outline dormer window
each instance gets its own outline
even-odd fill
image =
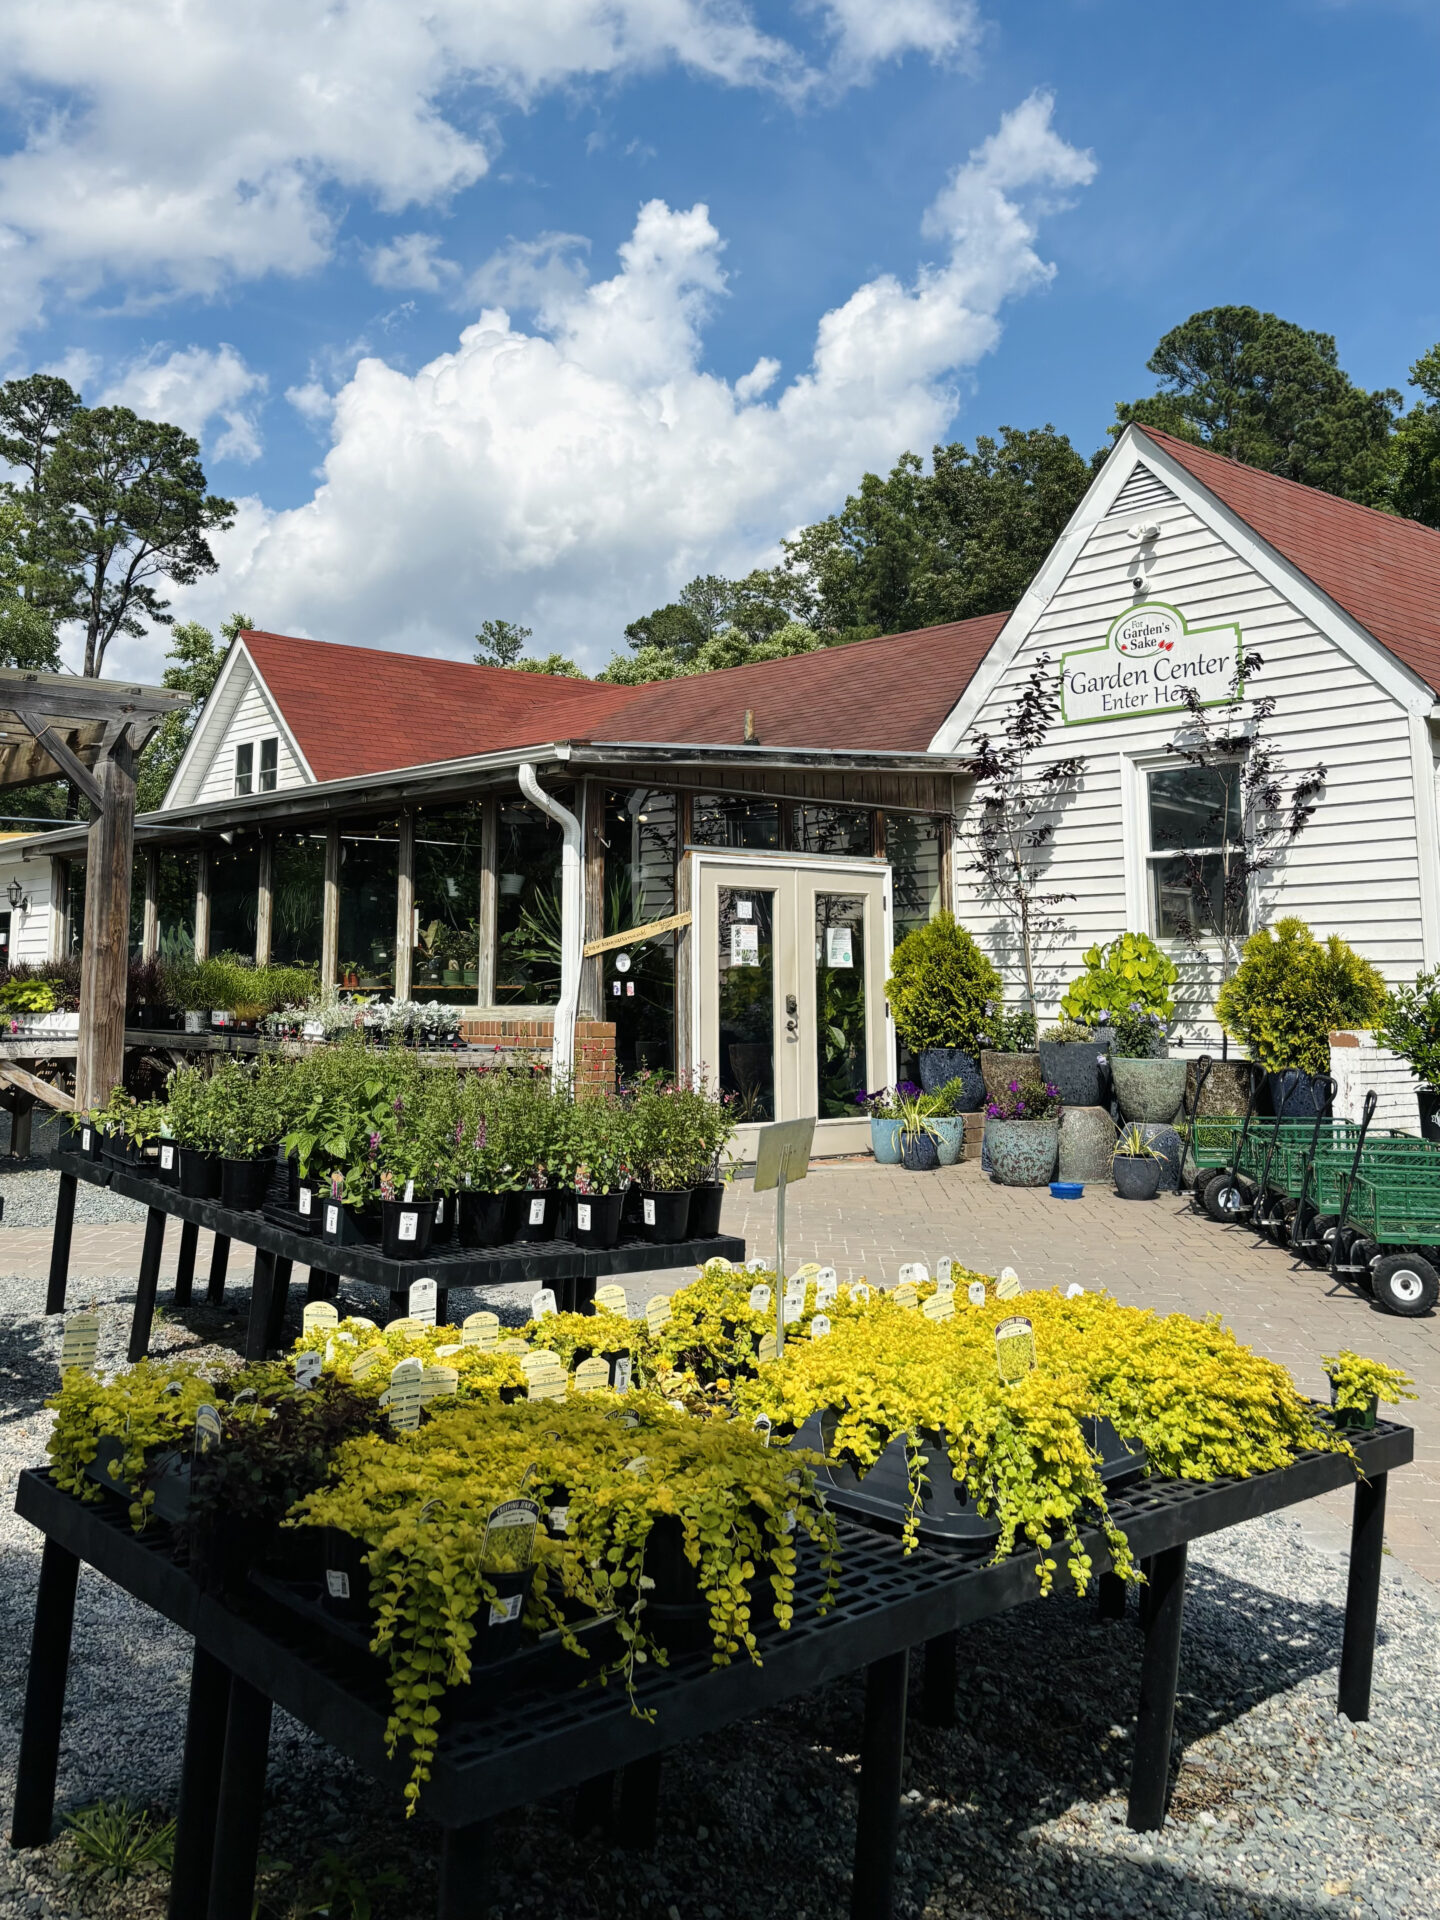
[[[235,781],[234,790],[237,797],[251,794],[253,781],[253,764],[254,748],[253,743],[246,742],[235,747]]]
[[[276,790],[278,783],[278,736],[272,736],[259,741],[238,744],[235,749],[234,793],[237,797],[259,792],[271,792]],[[257,744],[259,753],[258,776],[255,761]]]
[[[262,740],[260,746],[259,781],[258,790],[262,792],[274,791],[277,787],[278,767],[278,737],[273,736]]]

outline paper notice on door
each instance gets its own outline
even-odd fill
[[[753,903],[747,899],[740,899],[735,902],[735,910],[738,918],[745,921],[753,919]]]
[[[759,931],[757,925],[738,923],[732,923],[730,930],[730,959],[733,966],[759,966]]]
[[[847,927],[828,927],[826,931],[827,964],[831,968],[852,968],[854,963],[852,953],[852,930]]]

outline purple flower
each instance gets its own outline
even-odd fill
[[[369,1136],[369,1156],[372,1160],[377,1156],[380,1145],[380,1136],[378,1132],[372,1131]]]

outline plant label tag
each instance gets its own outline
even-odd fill
[[[812,1320],[810,1328],[810,1336],[812,1340],[820,1339],[828,1336],[831,1332],[831,1322],[828,1316],[817,1313]]]
[[[352,1327],[364,1328],[373,1331],[378,1331],[376,1323],[366,1317],[352,1314],[346,1316],[347,1324]]]
[[[574,1376],[575,1388],[578,1393],[587,1393],[608,1388],[610,1384],[610,1367],[606,1360],[597,1356],[593,1356],[578,1364]]]
[[[1020,1279],[1015,1269],[1008,1266],[1003,1268],[996,1284],[997,1298],[1006,1299],[1017,1297],[1022,1290]]]
[[[648,1471],[649,1464],[647,1456],[639,1455],[626,1464],[625,1471],[638,1477]]]
[[[656,1204],[653,1198],[644,1198],[642,1201],[643,1221],[645,1225],[652,1226],[656,1224]]]
[[[528,1209],[528,1224],[533,1227],[544,1225],[546,1213],[546,1199],[544,1195],[530,1197]]]
[[[443,1195],[436,1198],[435,1226],[442,1229],[445,1224],[447,1200]]]
[[[956,1291],[954,1279],[950,1275],[942,1279],[937,1279],[936,1286],[937,1296],[948,1297],[953,1300]]]
[[[496,1600],[490,1603],[488,1619],[491,1626],[497,1626],[510,1623],[520,1618],[523,1602],[523,1595],[516,1594]]]
[[[818,1278],[822,1270],[818,1262],[805,1262],[794,1269],[790,1277],[794,1280],[809,1280],[813,1278]]]
[[[295,1365],[295,1378],[297,1388],[303,1391],[311,1390],[318,1384],[322,1369],[322,1355],[313,1349],[297,1354]]]
[[[847,969],[853,967],[852,944],[852,930],[848,927],[830,927],[826,929],[827,965],[832,969]]]
[[[589,1201],[577,1201],[575,1218],[577,1231],[587,1233],[591,1231],[592,1221],[592,1208]]]
[[[301,1031],[303,1039],[309,1040],[324,1040],[324,1027],[323,1022],[316,1020],[303,1022]]]
[[[953,1259],[949,1256],[944,1256],[937,1262],[936,1279],[938,1286],[953,1288]]]
[[[1017,1316],[1002,1321],[996,1328],[997,1364],[1001,1381],[1007,1385],[1025,1377],[1034,1368],[1036,1361],[1032,1322],[1028,1318]]]
[[[1071,1299],[1081,1297],[1085,1294],[1085,1288],[1079,1283],[1071,1283],[1066,1289],[1064,1298]]]
[[[788,1281],[784,1293],[783,1317],[787,1325],[797,1321],[803,1316],[806,1307],[807,1287],[804,1281]]]
[[[65,1322],[60,1363],[62,1374],[72,1368],[88,1372],[93,1368],[97,1351],[99,1328],[99,1313],[91,1310],[70,1315]]]
[[[613,1283],[598,1287],[595,1296],[595,1305],[597,1310],[629,1318],[628,1298],[623,1286]]]
[[[646,1318],[647,1326],[651,1334],[658,1334],[670,1321],[672,1312],[670,1295],[659,1294],[652,1297],[646,1304]]]
[[[938,1292],[924,1302],[921,1310],[924,1317],[933,1322],[946,1321],[954,1317],[955,1300],[953,1289],[942,1292]]]
[[[415,1197],[413,1180],[407,1180],[402,1198],[405,1203],[412,1203]],[[402,1237],[406,1237],[402,1233]]]
[[[408,1291],[407,1306],[410,1319],[422,1325],[433,1327],[436,1321],[438,1287],[434,1278],[423,1278],[412,1283]]]
[[[351,1380],[358,1381],[366,1377],[382,1359],[382,1349],[371,1348],[358,1353],[351,1366]]]
[[[764,1283],[758,1283],[751,1287],[748,1299],[749,1310],[761,1313],[768,1312],[772,1301],[772,1289]]]
[[[512,1336],[496,1342],[495,1352],[517,1355],[523,1355],[529,1351],[525,1341],[517,1337]]]
[[[428,1406],[434,1399],[457,1393],[459,1378],[458,1368],[441,1365],[432,1365],[422,1369],[420,1391],[421,1406]]]
[[[568,1531],[569,1506],[551,1506],[546,1515],[547,1528],[554,1534],[565,1535]]]
[[[312,1216],[313,1202],[313,1192],[308,1188],[301,1188],[298,1193],[297,1204],[299,1214],[303,1217],[308,1218]]]
[[[194,1429],[193,1452],[196,1457],[204,1456],[219,1447],[223,1435],[219,1413],[213,1405],[204,1404],[197,1408]]]
[[[387,1407],[389,1423],[393,1430],[412,1430],[418,1427],[421,1408],[421,1387],[423,1368],[418,1358],[410,1357],[401,1361],[392,1369],[389,1388],[381,1398],[381,1404]]]
[[[730,927],[730,964],[735,967],[755,967],[759,965],[759,928],[753,923],[735,922]]]
[[[757,1359],[762,1363],[767,1363],[775,1361],[777,1357],[778,1345],[776,1334],[772,1329],[761,1336],[758,1346]]]
[[[521,1361],[527,1382],[527,1399],[532,1401],[547,1400],[564,1400],[567,1389],[567,1375],[562,1362],[555,1353],[539,1353],[525,1356]]]
[[[838,1281],[833,1278],[827,1280],[822,1279],[816,1282],[816,1310],[821,1311],[834,1304],[838,1297]]]
[[[337,1204],[327,1204],[324,1211],[324,1232],[332,1235],[338,1232],[339,1228],[340,1212]]]
[[[81,1144],[83,1152],[87,1153],[91,1152],[92,1130],[88,1127],[84,1127],[81,1132]]]
[[[397,1224],[397,1240],[401,1242],[416,1242],[418,1227],[418,1214],[414,1211],[402,1207]]]
[[[498,1503],[489,1512],[480,1552],[480,1565],[490,1571],[519,1571],[531,1563],[540,1510],[537,1502],[524,1498],[515,1498]]]
[[[308,1334],[319,1329],[330,1329],[338,1326],[339,1318],[338,1312],[334,1305],[327,1301],[312,1301],[305,1305],[302,1315],[302,1326],[304,1333]]]
[[[916,1309],[919,1305],[918,1288],[915,1282],[907,1280],[901,1282],[894,1290],[893,1298],[896,1306],[908,1311]]]
[[[986,1303],[986,1292],[984,1280],[977,1280],[969,1283],[967,1290],[967,1299],[971,1306],[983,1307]]]
[[[930,1277],[927,1266],[923,1262],[904,1263],[899,1268],[898,1280],[901,1285],[908,1283],[918,1286],[927,1283]]]
[[[434,1349],[434,1359],[443,1359],[464,1351],[463,1344],[454,1343]]]
[[[769,1447],[772,1431],[772,1423],[769,1417],[763,1413],[756,1416],[753,1423],[753,1431],[763,1439],[765,1446]]]
[[[871,1292],[868,1284],[862,1281],[850,1284],[849,1297],[853,1305],[869,1305],[871,1297]]]
[[[327,1592],[330,1598],[348,1600],[352,1594],[348,1572],[336,1569],[327,1569],[325,1575]]]
[[[818,1286],[838,1286],[838,1273],[833,1265],[824,1265],[818,1267],[815,1272],[814,1277]]]
[[[745,1269],[753,1274],[764,1273],[767,1269],[765,1259],[758,1257],[751,1257],[745,1264]]]
[[[613,1364],[612,1381],[613,1390],[619,1393],[630,1391],[633,1367],[632,1355],[623,1354],[616,1357]]]
[[[425,1323],[408,1314],[388,1322],[386,1329],[387,1334],[399,1333],[408,1336],[427,1331]]]
[[[478,1311],[467,1316],[461,1326],[462,1342],[466,1347],[474,1347],[484,1350],[494,1350],[499,1336],[499,1316],[489,1311]]]
[[[175,1163],[175,1149],[173,1144],[167,1142],[161,1144],[159,1151],[159,1165],[164,1172],[173,1170]]]
[[[558,1311],[555,1293],[552,1288],[541,1288],[532,1297],[530,1304],[530,1316],[532,1320],[539,1320],[548,1315],[556,1315]]]

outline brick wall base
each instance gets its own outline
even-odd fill
[[[539,1014],[482,1015],[461,1020],[461,1035],[469,1044],[492,1047],[502,1059],[536,1059],[548,1064],[553,1050],[554,1016]],[[616,1083],[616,1058],[615,1025],[607,1021],[580,1021],[576,1022],[574,1076],[576,1091],[613,1091]]]

